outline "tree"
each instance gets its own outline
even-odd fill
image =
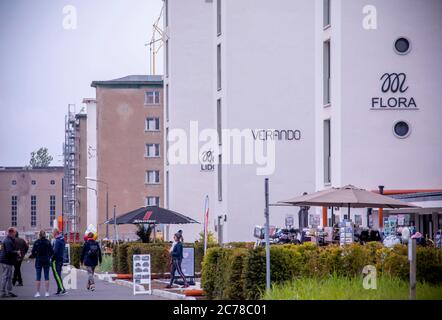
[[[215,234],[213,232],[209,231],[207,237],[208,246],[209,245],[216,244],[217,242],[216,237],[215,239]],[[204,243],[204,231],[201,231],[199,234],[200,238],[199,241],[200,243]]]
[[[53,159],[53,157],[48,153],[48,149],[43,147],[35,151],[31,152],[31,155],[30,166],[34,168],[35,167],[48,167]]]
[[[149,224],[147,228],[146,229],[144,225],[140,224],[136,226],[138,227],[137,228],[136,235],[138,236],[142,243],[150,243],[150,238],[152,230],[151,224],[150,226]]]

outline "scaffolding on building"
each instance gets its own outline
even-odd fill
[[[63,145],[64,168],[63,189],[63,230],[65,234],[69,235],[69,241],[71,241],[71,236],[74,236],[73,241],[75,241],[78,230],[78,223],[79,221],[77,213],[77,181],[79,166],[77,161],[78,157],[76,148],[77,144],[77,122],[75,110],[75,104],[68,104],[68,112],[65,118],[65,141]]]

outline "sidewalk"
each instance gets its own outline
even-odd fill
[[[76,274],[77,282],[76,280],[77,288],[75,289],[67,289],[68,293],[64,296],[54,296],[54,294],[57,290],[56,284],[52,272],[50,272],[50,297],[44,297],[44,289],[44,285],[42,280],[42,290],[40,291],[43,295],[38,298],[33,298],[36,291],[35,284],[35,275],[34,260],[26,260],[22,265],[22,274],[24,283],[24,287],[14,287],[13,292],[18,295],[18,298],[6,298],[9,299],[35,299],[44,300],[48,299],[59,300],[82,300],[86,299],[101,300],[165,300],[164,298],[153,295],[133,295],[133,290],[131,287],[127,287],[101,280],[96,277],[95,276],[96,288],[95,292],[91,292],[86,289],[87,279],[87,273],[79,271]]]

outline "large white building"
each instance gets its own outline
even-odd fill
[[[368,2],[363,0],[165,0],[165,54],[166,126],[169,138],[166,145],[175,144],[184,132],[188,138],[187,158],[200,157],[210,161],[206,151],[214,151],[202,141],[196,155],[192,150],[192,132],[204,133],[203,129],[240,130],[247,138],[258,141],[267,138],[275,143],[275,171],[259,176],[257,169],[264,164],[232,164],[224,136],[219,142],[222,151],[214,157],[221,162],[209,168],[206,163],[178,163],[166,160],[166,205],[203,222],[205,195],[210,199],[210,229],[215,219],[223,224],[222,241],[251,240],[253,227],[264,221],[264,177],[270,178],[270,201],[274,203],[300,194],[330,187],[349,184],[375,191],[382,184],[386,190],[396,190],[401,193],[442,190],[442,100],[440,94],[442,83],[441,38],[442,30],[442,2],[438,0],[373,0]],[[299,208],[287,207],[271,207],[271,225],[282,226],[287,215],[296,215]],[[182,226],[188,240],[196,239],[203,225]],[[435,229],[441,227],[441,203],[437,203],[431,212]],[[362,225],[367,226],[366,210],[352,210],[352,219],[362,216]],[[373,212],[373,227],[378,228],[377,213]],[[271,165],[271,158],[267,158],[264,165]]]

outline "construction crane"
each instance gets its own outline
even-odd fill
[[[150,74],[155,76],[156,72],[156,57],[158,53],[163,46],[164,42],[164,37],[165,35],[163,31],[160,27],[160,22],[163,15],[164,7],[164,3],[158,17],[155,21],[153,25],[152,31],[152,35],[150,40],[151,41],[144,45],[149,46],[150,54]]]

